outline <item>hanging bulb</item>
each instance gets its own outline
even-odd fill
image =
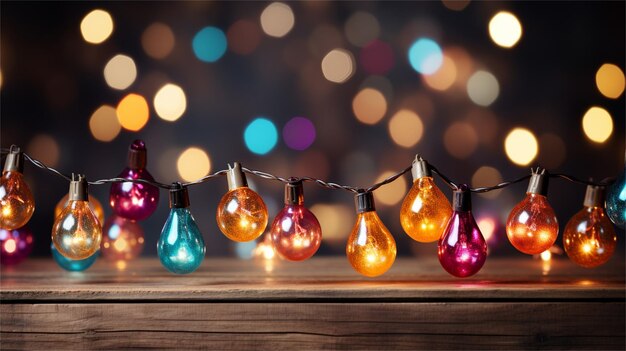
[[[232,169],[230,166],[227,175],[229,190],[221,199],[217,208],[216,218],[218,226],[224,235],[233,241],[244,242],[254,240],[260,236],[264,231],[268,222],[268,213],[266,205],[260,196],[254,191],[247,186],[246,178],[239,163],[235,163]]]
[[[88,199],[89,206],[92,211],[96,216],[100,224],[103,224],[105,219],[104,216],[104,211],[102,206],[100,202],[96,198],[89,194]],[[63,209],[67,207],[69,200],[69,194],[66,194],[57,204],[54,211],[54,216],[55,218],[59,216]]]
[[[81,260],[89,257],[99,250],[102,237],[102,227],[96,216],[90,208],[88,201],[88,183],[83,175],[76,175],[72,174],[72,180],[70,184],[68,204],[56,218],[53,225],[52,234],[52,242],[61,255],[73,260]]]
[[[475,274],[481,269],[485,262],[487,254],[487,245],[471,212],[471,194],[467,185],[463,184],[460,188],[454,191],[453,206],[453,214],[438,244],[438,255],[440,263],[447,272],[457,277],[467,277]]]
[[[91,267],[96,260],[99,254],[99,251],[90,256],[84,259],[78,260],[73,260],[66,257],[62,255],[58,252],[53,243],[51,246],[51,252],[54,259],[59,266],[64,269],[68,271],[77,272],[83,271]]]
[[[584,208],[573,216],[566,225],[563,236],[563,240],[564,248],[569,258],[577,264],[584,267],[591,268],[598,266],[607,262],[614,252],[617,238],[613,226],[606,215],[603,208],[604,198],[604,188],[588,184],[584,201]]]
[[[357,213],[357,218],[356,223],[348,239],[346,249],[346,253],[352,267],[361,274],[370,277],[378,276],[386,272],[393,265],[396,255],[396,244],[394,238],[375,212],[375,206],[372,192],[361,192],[355,196],[355,202]]]
[[[178,183],[173,183],[175,188],[171,189],[169,194],[170,206],[170,214],[162,230],[157,246],[158,255],[162,264],[168,271],[178,274],[186,274],[195,271],[200,265],[204,258],[206,249],[203,238],[188,207],[190,206],[187,188]]]
[[[606,206],[606,212],[610,220],[616,225],[624,228],[626,221],[626,169],[619,175],[618,175],[614,183],[607,189]]]
[[[33,248],[33,234],[27,226],[25,226],[17,229],[11,230],[0,229],[0,263],[7,266],[19,264],[21,262],[30,254]]]
[[[413,185],[404,200],[400,212],[400,218],[401,224],[405,232],[414,240],[425,243],[437,241],[441,236],[452,214],[452,209],[448,200],[445,196],[435,184],[429,166],[418,154],[412,164]]]
[[[23,227],[29,221],[33,214],[35,207],[34,198],[28,186],[23,178],[23,169],[24,157],[18,146],[13,145],[8,153],[0,181],[0,228],[8,230],[11,230]]]
[[[157,208],[159,197],[159,189],[153,185],[136,182],[120,182],[111,184],[110,197],[110,204],[115,214],[125,218],[140,221],[149,217]],[[142,140],[135,140],[130,146],[128,154],[128,166],[119,174],[118,178],[135,179],[142,179],[150,181],[154,181],[154,177],[146,170],[147,158],[147,151],[145,144]]]
[[[274,248],[282,258],[293,261],[301,261],[309,258],[315,254],[321,244],[322,232],[319,222],[315,216],[311,211],[304,207],[303,190],[303,185],[301,180],[297,180],[289,183],[285,185],[285,206],[278,214],[274,220],[271,229],[271,236]]]
[[[546,197],[548,189],[548,183],[549,177],[545,170],[538,170],[532,172],[525,198],[513,208],[509,215],[506,226],[506,232],[509,240],[516,249],[526,254],[532,255],[541,253],[549,249],[553,245],[557,238],[559,228],[556,216]]]
[[[123,260],[130,260],[139,256],[143,250],[144,244],[144,232],[139,223],[116,215],[113,215],[108,218],[103,227],[103,238],[101,247],[102,255],[105,259],[114,261]]]

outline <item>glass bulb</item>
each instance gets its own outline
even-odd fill
[[[553,245],[557,238],[559,228],[557,218],[552,208],[548,202],[546,196],[533,193],[527,193],[526,197],[516,205],[510,213],[507,221],[506,232],[510,242],[516,249],[526,254],[539,254],[547,250]]]
[[[616,225],[623,228],[626,223],[626,169],[618,176],[613,184],[607,189],[606,208],[606,212],[611,221]]]
[[[62,255],[58,252],[53,244],[51,246],[51,252],[54,259],[59,266],[67,271],[71,271],[76,272],[83,271],[89,268],[96,260],[99,254],[99,251],[90,256],[84,259],[78,260],[73,260],[66,257]]]
[[[606,215],[602,206],[604,200],[601,187],[588,186],[585,201],[584,208],[573,216],[566,225],[563,236],[563,240],[564,248],[569,258],[577,264],[584,267],[591,268],[598,266],[607,262],[614,252],[617,238],[612,224]]]
[[[168,271],[178,274],[185,274],[193,272],[200,266],[205,255],[205,244],[201,233],[188,207],[189,203],[187,189],[183,186],[170,191],[170,213],[161,233],[157,246],[158,255],[162,264]]]
[[[293,261],[299,261],[307,259],[314,255],[318,249],[321,243],[322,233],[320,224],[314,214],[303,205],[303,190],[302,181],[285,185],[285,206],[274,219],[271,229],[271,236],[274,249],[278,252],[281,257]]]
[[[110,204],[115,214],[125,218],[140,221],[149,217],[156,209],[158,205],[159,195],[159,189],[153,185],[135,182],[120,182],[111,184],[110,197]],[[123,170],[118,176],[119,178],[134,179],[142,179],[150,181],[155,180],[145,167],[147,163],[147,151],[144,142],[136,139],[130,147],[128,157],[128,167]]]
[[[4,170],[0,179],[0,228],[10,230],[20,228],[27,224],[32,216],[35,208],[34,198],[28,186],[24,180],[22,173],[16,170],[10,171]]]
[[[101,204],[94,196],[88,195],[88,200],[90,209],[91,209],[98,219],[100,224],[103,224],[105,219],[104,216],[104,212],[103,208]],[[69,194],[66,194],[57,204],[54,211],[54,218],[58,217],[61,213],[63,209],[67,207],[69,198]]]
[[[373,277],[378,276],[384,273],[393,265],[396,255],[396,244],[392,235],[379,218],[375,211],[373,196],[371,192],[357,194],[356,200],[358,213],[356,223],[348,239],[346,249],[346,253],[350,263],[355,270],[364,276]]]
[[[438,255],[440,263],[447,272],[457,277],[467,277],[475,274],[481,269],[485,262],[487,254],[487,245],[477,224],[471,212],[471,201],[469,189],[464,183],[459,189],[454,191],[453,211],[451,219],[448,223],[443,235],[438,242]]]
[[[432,177],[425,176],[414,180],[413,184],[409,192],[403,201],[400,212],[400,219],[402,227],[407,234],[416,241],[425,243],[437,241],[441,236],[452,214],[452,209],[448,200],[435,184]]]
[[[52,240],[56,248],[61,255],[73,260],[81,260],[92,256],[100,247],[102,236],[102,228],[100,223],[95,215],[91,210],[87,201],[71,200],[54,222],[52,233]]]
[[[113,215],[108,218],[103,227],[103,238],[101,247],[102,255],[105,259],[114,261],[121,260],[130,260],[139,256],[143,250],[144,244],[144,232],[140,225],[135,221],[124,218],[120,216]]]
[[[33,234],[27,226],[25,226],[20,228],[11,230],[0,229],[0,263],[3,265],[16,265],[23,261],[31,252],[33,248]]]

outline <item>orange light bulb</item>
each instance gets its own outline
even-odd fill
[[[559,228],[557,218],[554,211],[548,202],[546,196],[549,176],[542,170],[540,174],[538,170],[533,172],[529,184],[526,197],[512,209],[509,215],[506,226],[506,232],[509,240],[516,249],[526,254],[532,255],[541,253],[552,247],[557,238]]]
[[[400,219],[402,227],[407,234],[416,241],[425,243],[437,241],[441,237],[452,214],[452,208],[449,201],[435,184],[430,172],[428,165],[421,157],[417,156],[412,166],[413,184],[409,192],[403,201],[400,212]]]
[[[218,226],[223,234],[231,240],[239,242],[245,242],[254,240],[260,236],[264,231],[268,223],[268,213],[266,205],[260,196],[254,191],[247,187],[247,183],[243,172],[239,163],[235,163],[232,169],[229,164],[229,170],[227,174],[229,190],[222,198],[219,203],[217,208],[216,219]]]
[[[350,263],[355,270],[364,276],[373,277],[378,276],[384,273],[393,265],[396,255],[396,244],[392,235],[379,218],[375,211],[373,196],[371,192],[360,193],[356,196],[357,216],[356,223],[348,239],[346,249],[346,253]]]
[[[0,179],[0,228],[7,230],[13,230],[23,227],[29,221],[33,214],[35,207],[34,198],[26,182],[24,181],[22,172],[23,164],[23,155],[18,147],[12,146],[10,151],[6,159],[2,175]]]
[[[582,267],[592,268],[603,264],[609,260],[615,249],[617,239],[615,231],[612,224],[606,214],[603,207],[604,197],[604,189],[600,187],[589,185],[587,189],[584,204],[584,208],[573,216],[566,225],[563,236],[564,249],[571,260]]]
[[[88,195],[88,199],[89,207],[99,220],[100,224],[104,224],[104,211],[102,206],[100,202],[96,198],[91,195]],[[54,211],[54,216],[55,218],[59,216],[63,210],[68,204],[69,194],[66,194],[57,204]]]
[[[98,251],[102,238],[102,227],[96,216],[89,207],[87,189],[87,182],[82,175],[74,176],[70,184],[69,199],[68,205],[61,211],[60,215],[56,217],[52,231],[52,242],[59,253],[65,257],[74,260],[80,260],[88,258]]]

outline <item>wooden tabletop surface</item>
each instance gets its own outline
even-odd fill
[[[475,276],[463,279],[452,277],[442,269],[436,259],[400,258],[386,274],[376,278],[366,278],[353,271],[345,257],[315,257],[304,262],[266,261],[262,259],[242,260],[231,258],[207,258],[196,272],[186,275],[177,275],[167,272],[156,258],[142,258],[123,265],[101,259],[85,272],[65,272],[52,259],[40,258],[29,259],[17,266],[2,268],[0,280],[0,299],[5,303],[25,301],[87,301],[91,300],[112,301],[126,300],[171,301],[260,301],[295,301],[299,300],[324,301],[347,299],[354,301],[380,300],[395,301],[516,300],[603,300],[623,301],[625,297],[625,267],[623,257],[614,257],[606,264],[594,269],[580,268],[566,258],[559,257],[547,263],[530,257],[512,258],[490,257],[481,271]]]

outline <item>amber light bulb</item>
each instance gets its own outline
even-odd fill
[[[67,205],[56,218],[52,230],[52,242],[59,253],[65,257],[74,260],[80,260],[85,259],[93,255],[99,249],[102,238],[102,227],[98,219],[89,206],[88,197],[88,185],[84,175],[74,175],[73,173],[69,193],[69,201]]]
[[[35,208],[34,198],[28,186],[23,177],[23,163],[24,157],[18,146],[13,145],[8,153],[0,180],[0,228],[7,230],[12,230],[20,228],[27,224],[32,216]]]
[[[559,228],[557,218],[554,211],[548,202],[546,197],[548,189],[548,183],[549,175],[543,170],[533,170],[525,198],[513,208],[508,217],[506,228],[507,237],[513,246],[521,252],[532,255],[544,252],[552,247],[557,238]]]
[[[260,196],[254,191],[247,186],[246,178],[239,163],[235,163],[233,167],[229,167],[227,175],[229,190],[221,199],[217,208],[216,219],[218,226],[223,234],[231,240],[239,242],[245,242],[254,240],[260,236],[264,231],[268,223],[268,213],[266,205]]]
[[[611,222],[605,213],[603,206],[604,200],[604,188],[588,184],[584,202],[584,208],[573,216],[566,225],[563,236],[564,249],[571,260],[582,267],[592,268],[603,264],[609,260],[615,249],[617,239],[615,231]]]
[[[350,263],[355,270],[364,276],[373,277],[378,276],[384,273],[391,267],[395,260],[396,254],[396,244],[394,238],[382,222],[375,211],[373,195],[371,192],[358,193],[355,199],[357,213],[357,218],[356,223],[348,239],[346,249],[346,253]]]
[[[435,184],[428,164],[418,155],[414,161],[412,167],[413,184],[409,192],[403,201],[400,212],[400,219],[402,227],[407,234],[416,241],[425,243],[437,241],[441,236],[452,214],[452,208],[450,202]]]
[[[93,196],[89,194],[88,199],[89,206],[92,211],[96,216],[101,224],[103,224],[105,220],[104,215],[104,211],[102,206],[100,202]],[[66,194],[57,204],[54,211],[54,216],[55,218],[60,215],[64,208],[66,208],[69,202],[69,194]]]

